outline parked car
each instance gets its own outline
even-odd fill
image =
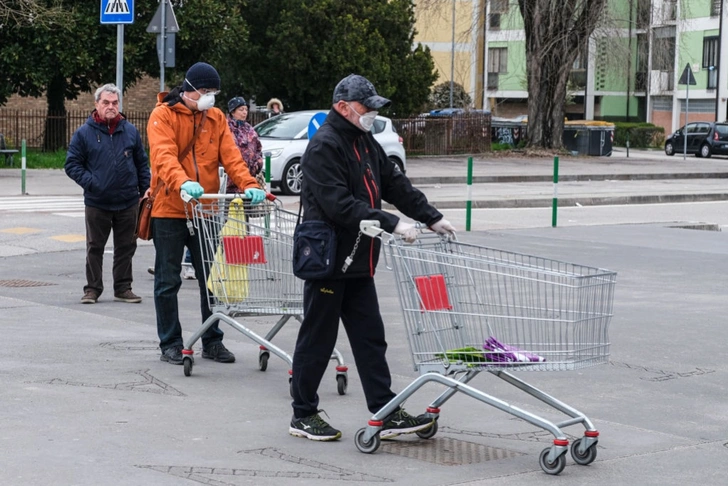
[[[682,153],[685,149],[686,138],[685,133],[687,134],[687,153],[694,154],[698,157],[709,157],[714,154],[719,155],[728,155],[728,123],[704,122],[687,123],[687,130],[683,126],[668,137],[665,143],[665,153],[670,156]]]
[[[304,111],[285,113],[261,122],[254,127],[260,138],[264,154],[269,151],[271,159],[270,179],[272,188],[279,188],[284,194],[297,195],[301,192],[302,175],[300,167],[300,160],[308,144],[308,126],[311,119],[317,113],[328,113],[328,110],[309,110]],[[375,139],[380,143],[388,157],[401,171],[406,172],[406,157],[402,139],[397,133],[390,118],[377,115],[372,130]]]

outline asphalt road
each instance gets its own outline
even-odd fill
[[[191,377],[158,359],[151,276],[145,272],[155,257],[151,243],[140,243],[134,263],[134,291],[144,298],[141,304],[114,303],[106,292],[96,306],[79,304],[84,282],[84,225],[78,190],[57,174],[37,173],[28,176],[30,196],[11,196],[18,182],[16,174],[0,170],[0,325],[7,337],[0,369],[0,483],[15,485],[264,485],[417,484],[423,486],[546,484],[723,484],[728,470],[728,418],[725,356],[728,272],[728,238],[725,231],[728,201],[560,207],[557,227],[551,227],[551,208],[486,208],[473,211],[473,232],[459,231],[459,241],[617,271],[610,334],[609,364],[572,371],[516,373],[518,377],[585,413],[600,432],[596,462],[579,467],[568,455],[566,469],[557,477],[546,476],[538,465],[538,455],[554,438],[530,424],[458,393],[442,407],[438,433],[430,441],[407,436],[384,442],[375,454],[361,454],[354,445],[354,435],[369,419],[347,339],[342,331],[336,344],[349,367],[347,394],[339,396],[332,364],[320,387],[321,403],[331,422],[345,434],[338,443],[315,443],[287,435],[291,415],[287,364],[272,356],[266,373],[257,370],[258,345],[226,325],[226,343],[239,359],[234,365],[217,364],[198,358]],[[395,281],[382,260],[376,277],[389,346],[388,356],[395,390],[401,390],[416,378]],[[469,383],[476,389],[556,422],[564,417],[486,372]],[[574,162],[593,174],[631,166],[630,173],[677,173],[678,161]],[[199,323],[196,281],[184,281],[180,293],[182,325],[188,337]],[[548,174],[549,161],[486,164],[491,175],[514,173],[516,164],[528,167],[526,174]],[[407,411],[421,414],[443,388],[430,383],[406,401]],[[265,335],[278,316],[239,317],[250,330]],[[298,327],[290,321],[273,342],[291,353]],[[724,160],[710,159],[704,169],[711,180],[722,179]],[[458,227],[464,227],[464,208],[443,210]],[[583,434],[582,425],[563,428],[571,442]],[[513,197],[543,190],[537,181]],[[461,159],[434,165],[462,167]],[[106,281],[110,289],[110,255],[108,247]],[[295,199],[284,199],[287,208],[295,209]]]

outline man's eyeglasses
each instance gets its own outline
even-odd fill
[[[186,82],[197,92],[201,95],[210,94],[214,95],[215,96],[219,94],[220,90],[213,89],[209,88],[203,88],[199,90],[192,85],[189,81],[189,80],[185,79]]]

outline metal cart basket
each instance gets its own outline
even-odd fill
[[[291,262],[294,230],[297,223],[297,214],[284,210],[279,200],[271,194],[261,205],[249,206],[239,195],[204,194],[192,206],[194,230],[200,239],[208,300],[213,313],[187,341],[182,352],[185,376],[190,376],[194,363],[192,345],[217,321],[225,322],[255,342],[259,344],[259,370],[266,371],[270,352],[287,362],[291,373],[292,357],[270,342],[291,317],[301,322],[303,313],[303,282],[293,275]],[[260,336],[235,319],[244,316],[282,316],[264,338]],[[337,360],[336,375],[338,393],[344,395],[348,385],[347,368],[339,351],[335,350],[331,358]]]
[[[596,459],[598,432],[585,415],[514,376],[510,371],[555,371],[574,370],[608,362],[609,352],[608,326],[611,319],[616,272],[463,243],[436,235],[423,235],[412,245],[404,244],[400,238],[382,232],[374,222],[362,222],[362,232],[381,238],[388,265],[393,268],[414,367],[421,375],[371,418],[368,425],[357,432],[355,442],[361,452],[372,453],[379,447],[383,420],[425,383],[435,381],[449,388],[429,405],[424,416],[433,419],[433,426],[417,433],[422,439],[435,436],[441,406],[458,391],[524,420],[553,434],[553,445],[540,452],[539,463],[546,473],[559,474],[565,466],[565,456],[569,443],[560,428],[581,423],[586,429],[583,437],[571,443],[571,454],[576,463],[586,465]],[[571,418],[559,423],[554,423],[484,393],[467,384],[481,371],[487,371],[565,414]]]

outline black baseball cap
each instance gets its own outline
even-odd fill
[[[356,101],[368,108],[378,110],[391,104],[390,100],[378,95],[372,83],[363,76],[355,74],[350,74],[339,82],[335,88],[333,98],[334,105],[339,101]]]

